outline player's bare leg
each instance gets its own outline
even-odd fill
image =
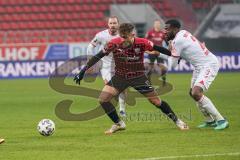
[[[196,101],[198,106],[200,110],[203,114],[206,119],[206,121],[204,124],[197,126],[200,128],[209,127],[215,127],[215,130],[219,130],[227,128],[229,126],[228,121],[226,121],[222,115],[219,112],[216,108],[215,106],[209,98],[203,94],[203,90],[202,88],[198,86],[194,86],[192,90],[191,89],[191,94],[190,94],[195,101]]]
[[[109,86],[110,85],[105,85],[99,97],[99,102],[104,110],[105,112],[108,116],[114,123],[111,128],[106,131],[105,130],[105,134],[111,134],[118,131],[123,130],[127,127],[126,126],[125,123],[121,120],[120,119],[117,113],[115,108],[111,102],[110,102],[114,96],[118,95],[118,90],[113,87]]]
[[[159,63],[158,66],[160,69],[161,73],[160,74],[163,81],[163,87],[166,83],[166,79],[167,67],[163,64]]]
[[[149,63],[146,68],[147,68],[147,76],[151,84],[151,76],[154,71],[154,63]]]
[[[118,97],[119,107],[119,113],[121,117],[126,117],[126,108],[125,110],[126,106],[126,99],[127,91],[124,91],[120,93]],[[104,81],[105,86],[108,82],[105,78]]]
[[[6,141],[2,138],[0,138],[0,144],[4,142]]]
[[[178,118],[174,112],[172,110],[168,103],[164,101],[161,101],[156,92],[154,91],[151,92],[143,94],[144,96],[148,98],[149,102],[150,102],[158,108],[165,114],[176,124],[179,129],[183,130],[187,130],[189,129],[188,125]]]
[[[163,87],[166,83],[166,78],[167,68],[164,64],[160,63],[158,63],[155,67],[154,63],[149,63],[148,67],[147,68],[147,75],[150,82],[151,82],[151,76],[155,69],[156,71],[159,75],[160,75],[162,80],[163,80]]]

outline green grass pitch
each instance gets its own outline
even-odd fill
[[[70,95],[65,95],[55,92],[49,87],[47,79],[4,80],[0,80],[0,136],[5,138],[6,142],[0,145],[0,160],[65,160],[69,159],[74,160],[94,160],[121,159],[125,160],[142,159],[148,160],[152,159],[194,159],[198,160],[202,159],[219,160],[240,160],[240,111],[239,107],[240,103],[240,73],[220,73],[210,88],[207,94],[213,101],[222,114],[230,121],[230,127],[223,131],[215,131],[211,128],[207,129],[199,129],[195,127],[204,119],[188,94],[191,74],[169,74],[168,81],[174,85],[174,90],[170,93],[160,97],[169,102],[177,114],[182,115],[184,119],[190,126],[190,130],[184,132],[177,129],[173,123],[165,118],[159,119],[133,119],[127,121],[127,130],[108,136],[103,134],[104,130],[108,128],[112,125],[111,121],[105,116],[90,121],[80,122],[63,121],[57,118],[54,112],[55,106],[60,100],[67,99],[72,99],[74,101],[71,111],[75,113],[86,111],[97,104],[97,100],[89,98]],[[56,123],[56,132],[51,137],[44,137],[39,134],[36,129],[37,123],[44,118],[50,118]],[[159,111],[145,99],[138,99],[136,106],[131,106],[127,108],[128,114],[145,113],[153,113]],[[103,81],[99,79],[94,83],[85,85],[101,89]],[[73,82],[69,79],[68,83]]]

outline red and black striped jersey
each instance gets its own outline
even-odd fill
[[[143,62],[144,58],[144,52],[147,51],[152,51],[153,49],[153,43],[145,38],[141,38],[135,37],[134,40],[133,44],[130,44],[122,38],[121,37],[117,37],[108,42],[104,49],[105,54],[113,53],[113,57],[115,62],[115,74],[124,78],[129,79],[135,78],[144,75],[144,66]]]

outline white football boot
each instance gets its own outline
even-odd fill
[[[182,130],[189,130],[189,128],[187,124],[180,119],[178,119],[175,124],[176,124],[179,129]]]
[[[111,134],[116,132],[119,131],[127,129],[126,128],[126,123],[125,125],[124,121],[121,121],[113,125],[112,126],[109,130],[105,131],[106,136],[107,135],[111,135]]]

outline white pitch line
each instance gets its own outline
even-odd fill
[[[208,157],[223,156],[239,156],[240,154],[240,152],[236,152],[234,153],[222,153],[210,154],[194,155],[189,155],[177,156],[173,156],[157,157],[148,158],[138,159],[131,159],[134,160],[159,160],[170,159],[174,159],[187,158],[191,158],[204,157]]]

